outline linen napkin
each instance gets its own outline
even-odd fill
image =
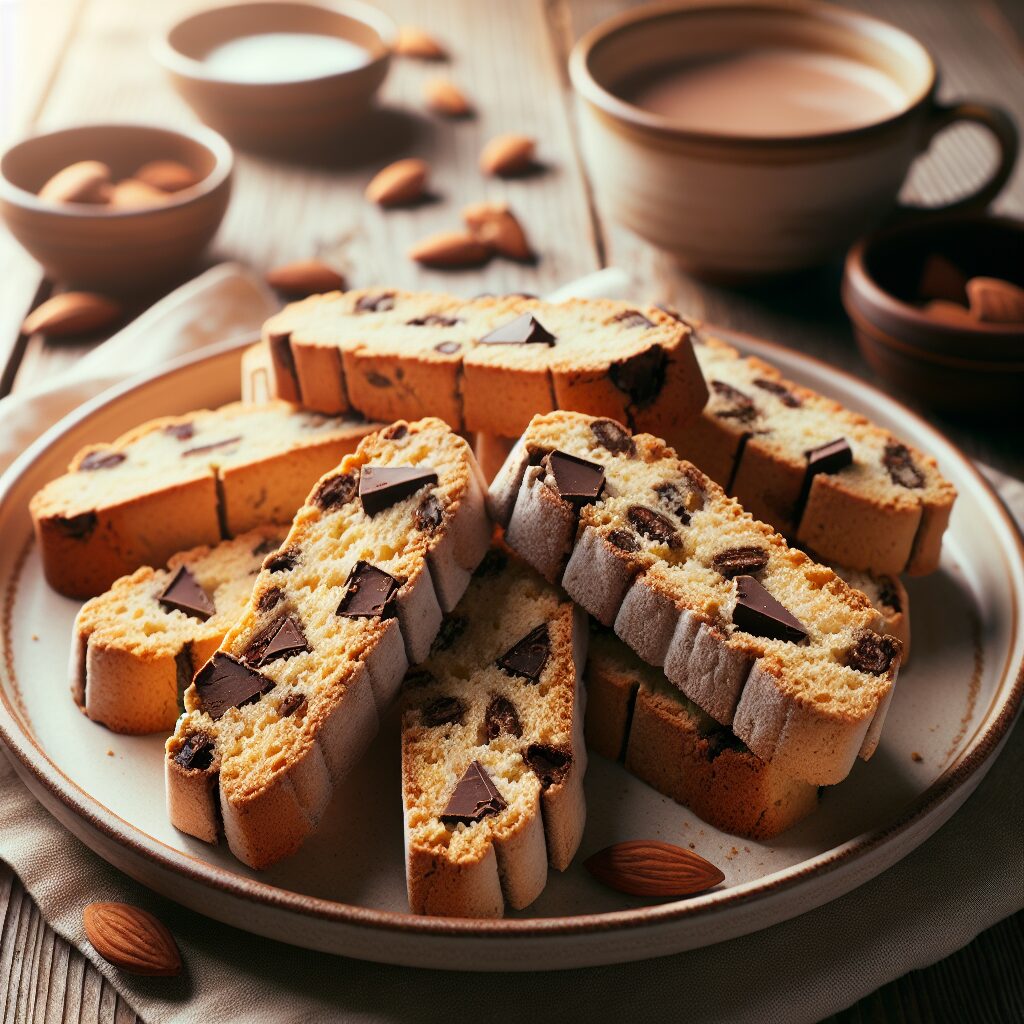
[[[839,1010],[896,977],[949,955],[994,923],[1024,907],[1024,807],[1017,784],[1024,771],[1024,731],[1017,729],[977,791],[942,829],[896,866],[843,898],[761,932],[688,953],[631,964],[512,977],[496,973],[474,976],[373,964],[296,949],[222,925],[155,895],[106,864],[49,816],[20,783],[7,761],[0,757],[0,857],[15,870],[53,928],[85,953],[145,1020],[153,1024],[216,1022],[434,1021],[484,997],[488,1020],[516,1022],[565,1016],[571,1002],[573,1018],[599,1022],[632,1019],[640,1007],[649,1019],[720,1021],[814,1021]],[[260,282],[241,268],[228,265],[216,268],[172,294],[44,389],[0,401],[0,470],[62,414],[126,376],[207,344],[252,331],[276,306]],[[97,957],[83,935],[81,913],[85,902],[119,899],[151,910],[171,928],[182,951],[186,971],[178,979],[149,979],[122,975]],[[562,290],[573,295],[620,292],[625,278],[616,271]],[[990,472],[1020,522],[1024,519],[1024,484]]]

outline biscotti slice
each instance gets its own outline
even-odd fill
[[[315,829],[336,785],[363,752],[377,730],[379,712],[395,694],[408,667],[426,657],[445,613],[453,609],[490,544],[491,528],[485,512],[482,480],[468,445],[437,418],[398,423],[370,436],[316,485],[297,514],[280,550],[267,556],[244,612],[185,693],[186,711],[166,745],[167,808],[174,826],[212,843],[222,829],[233,855],[256,869],[290,855]]]
[[[30,508],[48,582],[69,597],[88,598],[106,590],[115,580],[143,565],[163,565],[175,553],[200,545],[212,545],[267,522],[289,522],[313,483],[379,425],[312,414],[288,403],[278,401],[256,406],[240,403],[147,422],[108,444],[91,445],[74,456],[67,474],[50,482],[33,497]]]
[[[650,434],[632,435],[615,421],[562,412],[535,418],[491,486],[492,514],[505,525],[507,543],[605,625],[610,625],[648,663],[663,667],[667,678],[720,723],[729,725],[757,756],[774,762],[781,772],[815,784],[831,784],[845,778],[859,753],[867,758],[874,750],[900,662],[899,641],[881,636],[882,618],[864,595],[849,588],[833,571],[788,546],[770,527],[753,519],[706,476]]]
[[[499,917],[507,905],[518,910],[532,903],[546,885],[548,867],[565,870],[579,846],[585,819],[582,675],[587,639],[586,615],[517,559],[496,548],[488,555],[455,612],[445,620],[429,660],[406,679],[402,727],[402,765],[409,903],[415,913],[469,917]]]
[[[910,601],[906,590],[899,577],[889,574],[875,574],[853,570],[834,564],[829,566],[852,588],[865,594],[875,609],[880,613],[882,620],[881,632],[899,640],[902,646],[901,659],[901,668],[905,669],[910,662],[911,636]]]
[[[694,462],[740,501],[747,510],[828,561],[871,572],[925,574],[938,568],[942,539],[957,492],[940,473],[936,461],[834,401],[785,379],[778,370],[756,357],[743,357],[734,348],[699,332],[693,345],[711,394],[699,423],[672,440],[682,457]]]
[[[87,716],[119,733],[171,732],[183,707],[182,698],[196,670],[207,661],[244,610],[265,556],[277,549],[286,531],[281,527],[263,527],[212,547],[200,547],[172,556],[165,570],[143,567],[116,581],[109,590],[83,604],[74,622],[70,668],[72,695]]]
[[[588,748],[611,759],[623,761],[627,770],[668,797],[684,805],[716,828],[757,840],[770,839],[794,825],[817,808],[818,787],[783,774],[777,767],[758,758],[726,727],[718,723],[667,681],[661,671],[643,662],[608,630],[594,629],[591,634],[586,671],[587,699],[585,730]]]

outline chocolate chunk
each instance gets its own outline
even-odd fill
[[[546,456],[547,467],[553,476],[558,494],[578,509],[589,503],[597,501],[603,491],[605,476],[604,467],[597,463],[586,460],[561,451],[555,451]]]
[[[613,384],[628,396],[632,405],[638,408],[643,408],[651,404],[659,395],[663,387],[668,357],[661,345],[655,345],[632,357],[612,364],[609,369],[609,376]]]
[[[298,714],[303,715],[307,709],[308,705],[306,696],[297,690],[288,694],[281,702],[278,708],[278,717],[285,718]]]
[[[274,688],[275,683],[251,667],[219,650],[203,667],[195,677],[194,684],[204,710],[215,720],[219,720],[229,709],[246,705],[257,701],[261,696]]]
[[[403,422],[398,422],[380,432],[381,436],[386,439],[393,440],[400,440],[408,435],[408,428],[407,424]]]
[[[450,355],[460,351],[462,346],[461,343],[450,341],[444,341],[434,345],[434,350],[442,354]]]
[[[392,310],[395,305],[395,300],[393,291],[362,296],[356,303],[354,312],[384,312]]]
[[[389,377],[374,371],[369,371],[364,374],[366,380],[371,386],[382,389],[392,387],[393,383]]]
[[[743,423],[749,423],[757,418],[758,412],[752,399],[742,391],[722,381],[710,380],[712,391],[730,405],[721,411],[714,410],[714,414],[720,418],[731,418]]]
[[[181,567],[156,600],[168,611],[178,610],[189,616],[205,621],[215,614],[216,610],[212,601],[186,566]]]
[[[179,712],[184,711],[183,695],[192,682],[194,671],[193,655],[191,642],[186,642],[175,656],[175,662],[176,680]]]
[[[260,594],[256,602],[256,607],[259,612],[267,612],[275,608],[285,594],[280,587],[271,587]]]
[[[194,424],[190,421],[168,425],[163,428],[164,433],[179,440],[183,441],[191,439],[194,435]]]
[[[416,528],[422,532],[433,533],[441,524],[443,520],[443,510],[439,500],[435,495],[429,494],[422,501],[416,511],[415,516]]]
[[[689,525],[692,516],[686,506],[686,497],[676,485],[670,482],[666,482],[656,486],[654,490],[658,496],[659,502],[669,508],[681,521],[683,525]]]
[[[769,554],[767,550],[758,546],[744,546],[722,550],[714,555],[712,561],[713,568],[726,578],[731,579],[739,575],[749,575],[759,572],[765,568],[769,559]]]
[[[640,546],[635,536],[623,529],[615,528],[608,535],[608,540],[616,547],[623,551],[631,553],[638,551]]]
[[[431,649],[434,652],[448,650],[462,635],[469,625],[469,621],[466,617],[455,614],[450,614],[443,619]]]
[[[421,721],[424,726],[431,727],[454,723],[461,724],[465,713],[465,704],[457,698],[449,696],[441,696],[432,701],[421,709]]]
[[[737,594],[733,615],[733,622],[740,629],[756,636],[793,642],[799,642],[807,637],[807,629],[754,578],[748,575],[736,576]]]
[[[480,344],[531,344],[535,343],[553,346],[556,342],[555,336],[545,329],[541,323],[530,313],[525,313],[508,323],[496,329],[479,339]]]
[[[562,782],[568,774],[573,760],[571,752],[548,745],[540,744],[530,744],[523,756],[525,761],[538,777],[544,790]]]
[[[438,681],[428,670],[421,668],[414,668],[409,671],[404,678],[403,685],[404,689],[412,689],[434,684]]]
[[[338,507],[345,504],[355,496],[357,487],[356,475],[349,473],[343,473],[331,477],[321,483],[313,494],[312,503],[324,511]]]
[[[879,591],[879,603],[888,608],[895,613],[900,613],[902,610],[902,602],[896,586],[892,578],[888,576],[883,576],[877,580]]]
[[[753,383],[759,388],[775,395],[786,406],[792,408],[797,408],[801,407],[802,403],[799,398],[795,395],[785,386],[776,381],[763,378],[756,378]]]
[[[78,467],[79,471],[92,471],[114,467],[127,460],[127,456],[122,452],[108,452],[96,451],[88,454],[82,461]]]
[[[365,561],[361,560],[356,562],[346,582],[346,591],[336,611],[339,616],[356,618],[383,616],[399,589],[399,583],[389,574]]]
[[[636,452],[635,444],[629,432],[616,421],[609,419],[598,419],[591,422],[590,428],[599,444],[609,451],[616,454],[626,454],[632,457]]]
[[[299,559],[300,551],[297,547],[292,546],[284,549],[267,559],[264,564],[264,568],[269,572],[274,573],[284,571],[289,571],[295,567]]]
[[[173,758],[174,763],[185,769],[204,771],[210,768],[213,759],[214,749],[214,741],[206,732],[200,731],[187,736],[183,744]]]
[[[503,733],[517,738],[522,736],[522,727],[514,704],[504,696],[494,695],[488,705],[485,712],[485,729],[488,742],[495,740]]]
[[[445,808],[438,817],[442,822],[449,825],[464,824],[468,825],[481,821],[484,817],[497,814],[506,809],[507,805],[500,795],[489,775],[475,759],[467,769],[453,791]]]
[[[880,675],[888,670],[893,660],[899,652],[899,648],[892,638],[867,631],[861,633],[847,657],[849,666],[860,671]]]
[[[84,540],[89,538],[98,524],[98,516],[94,511],[90,511],[69,517],[50,517],[47,521],[56,530],[69,539]]]
[[[914,463],[910,450],[901,443],[893,441],[887,444],[884,451],[883,464],[888,471],[893,483],[911,489],[923,488],[925,484],[924,476]]]
[[[647,328],[654,327],[654,324],[645,316],[637,310],[628,310],[620,313],[615,316],[612,321],[621,324],[626,327],[643,327]]]
[[[247,648],[244,656],[245,660],[261,666],[265,665],[275,660],[286,659],[299,653],[309,651],[309,645],[299,622],[293,616],[281,616],[272,623],[270,629],[259,634],[261,649],[257,657],[253,657],[255,639]],[[267,633],[265,643],[262,638],[264,633]]]
[[[426,316],[412,319],[406,322],[409,326],[453,326],[460,322],[460,319],[437,314],[430,314]]]
[[[180,454],[184,457],[207,452],[232,445],[242,440],[242,436],[235,436],[188,449]]]
[[[438,483],[438,475],[431,467],[387,467],[365,466],[361,473],[358,492],[364,511],[371,517],[413,494],[423,486]]]
[[[835,473],[851,465],[853,461],[853,456],[851,448],[845,438],[839,438],[831,442],[806,451],[807,465],[806,476],[812,476],[818,473]]]
[[[673,549],[681,546],[681,538],[672,523],[663,515],[645,506],[637,505],[631,505],[627,510],[627,517],[630,523],[637,532],[656,543],[664,544]]]
[[[252,554],[258,557],[266,556],[277,549],[279,545],[279,541],[273,538],[267,538],[263,540],[253,549]]]
[[[474,575],[478,577],[488,577],[495,576],[503,572],[508,563],[508,558],[504,551],[497,548],[492,548],[487,552],[477,568]]]
[[[551,653],[551,643],[547,624],[544,623],[534,629],[516,643],[497,659],[496,664],[504,671],[511,675],[524,678],[533,684],[538,682]]]

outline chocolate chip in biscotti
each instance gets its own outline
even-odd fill
[[[797,408],[801,407],[802,403],[798,397],[788,388],[784,385],[776,381],[763,378],[758,378],[753,381],[755,386],[770,393],[775,395],[783,404],[790,408]]]
[[[609,376],[613,384],[628,397],[632,406],[639,408],[643,408],[651,404],[658,396],[663,388],[668,360],[667,354],[660,345],[654,345],[630,358],[613,363],[609,369]]]
[[[478,340],[482,344],[545,344],[551,346],[555,345],[556,339],[532,314],[526,313],[492,331]]]
[[[416,528],[422,532],[433,533],[439,528],[443,520],[443,509],[437,497],[431,494],[426,496],[415,511],[415,520]]]
[[[363,468],[360,476],[358,493],[364,510],[371,517],[411,495],[425,485],[438,483],[438,473],[430,467],[380,467],[367,465]]]
[[[663,515],[645,506],[637,505],[630,505],[627,511],[627,517],[630,523],[637,532],[654,542],[664,544],[671,548],[677,548],[681,546],[681,539],[678,532],[670,521]]]
[[[639,543],[635,536],[624,529],[615,528],[608,535],[608,539],[614,546],[623,551],[630,553],[637,552],[640,547]]]
[[[186,566],[181,566],[157,599],[160,605],[171,611],[176,610],[202,621],[209,619],[216,611],[214,604]]]
[[[281,616],[271,624],[273,628],[269,635],[261,653],[256,662],[260,667],[274,660],[285,659],[310,650],[307,640],[299,623],[293,616]],[[252,660],[248,648],[245,655],[246,660]]]
[[[517,738],[522,736],[522,727],[514,704],[508,698],[496,694],[490,701],[486,709],[484,721],[486,734],[488,742],[493,741],[503,734]]]
[[[449,649],[465,631],[469,624],[469,620],[462,615],[450,614],[443,619],[431,649],[432,653]]]
[[[802,641],[807,635],[807,629],[751,575],[741,575],[736,578],[737,591],[733,619],[734,624],[740,629],[755,636],[792,642]]]
[[[164,433],[181,441],[190,440],[194,435],[194,424],[190,421],[181,423],[169,424],[162,429]]]
[[[533,629],[498,658],[496,662],[499,668],[511,675],[527,679],[532,683],[538,682],[551,653],[551,643],[547,623]]]
[[[257,610],[264,613],[269,611],[276,607],[283,597],[284,593],[282,589],[278,587],[271,587],[261,593],[256,600],[256,606]]]
[[[611,419],[598,419],[591,422],[590,428],[598,443],[607,450],[615,454],[625,454],[631,457],[636,454],[636,447],[631,435],[623,426]]]
[[[684,526],[689,525],[691,517],[690,511],[687,507],[687,502],[690,491],[685,494],[675,483],[665,482],[657,485],[654,489],[660,503],[673,512],[680,520]]]
[[[305,695],[298,691],[291,691],[281,702],[278,708],[278,713],[281,718],[285,718],[304,714],[307,708],[307,699]]]
[[[902,601],[898,590],[892,577],[888,576],[883,576],[878,579],[878,585],[879,603],[895,614],[902,612]]]
[[[440,696],[421,708],[421,720],[423,725],[429,727],[435,727],[448,724],[462,724],[465,712],[465,704],[457,698],[450,696]]]
[[[560,451],[554,451],[545,457],[546,467],[553,477],[558,494],[577,509],[598,499],[604,488],[605,472],[604,467],[597,463]]]
[[[892,441],[885,446],[883,458],[883,463],[888,472],[893,483],[911,489],[924,488],[925,480],[924,476],[915,464],[910,451],[906,446],[898,442]]]
[[[422,668],[414,668],[407,673],[402,684],[404,689],[416,689],[437,683],[436,677],[429,670]]]
[[[851,465],[853,461],[853,453],[846,439],[841,437],[828,443],[806,451],[807,465],[806,476],[812,476],[818,473],[835,473]]]
[[[126,461],[127,456],[120,452],[107,452],[97,451],[88,454],[79,465],[78,471],[91,471],[112,468]]]
[[[271,573],[289,571],[295,568],[298,563],[300,552],[298,548],[293,546],[281,550],[267,559],[264,564],[264,568]]]
[[[312,503],[325,511],[342,506],[352,499],[356,495],[357,482],[356,475],[349,473],[332,476],[319,485],[312,498]]]
[[[530,744],[523,755],[524,759],[540,780],[543,790],[562,782],[568,774],[572,764],[572,755],[569,751],[543,744]]]
[[[465,824],[469,825],[481,821],[484,817],[497,814],[504,810],[507,806],[487,772],[475,759],[467,769],[453,791],[445,808],[438,817],[442,822],[449,825]]]
[[[864,632],[858,638],[854,646],[848,653],[847,659],[849,666],[857,670],[873,674],[880,675],[887,671],[898,652],[898,645],[889,636],[882,636],[872,632]]]
[[[748,424],[758,417],[758,411],[752,399],[742,391],[725,382],[711,379],[710,383],[713,393],[727,403],[726,408],[719,410],[713,410],[713,414],[720,418],[735,419],[742,423]]]
[[[194,684],[204,709],[214,720],[218,720],[230,709],[252,703],[274,688],[275,683],[251,667],[223,652],[217,651],[195,677]]]
[[[416,318],[406,321],[407,325],[412,326],[441,326],[448,327],[453,326],[459,323],[460,319],[456,317],[450,317],[438,314],[430,314],[423,317]]]
[[[179,712],[184,711],[184,703],[183,699],[185,690],[191,685],[194,672],[192,642],[185,642],[175,656],[175,669]]]
[[[353,567],[346,583],[346,591],[335,613],[339,616],[357,618],[383,616],[399,589],[399,583],[386,572],[360,559]]]
[[[730,579],[740,575],[751,575],[762,571],[768,563],[769,555],[767,549],[757,546],[743,546],[724,550],[715,554],[712,559],[712,567],[726,578]]]
[[[444,341],[434,345],[434,350],[442,354],[451,355],[460,351],[462,347],[461,343],[452,341]]]
[[[385,292],[362,296],[357,302],[355,306],[355,312],[384,312],[392,310],[395,305],[395,297],[393,292]]]
[[[408,429],[407,424],[400,422],[394,424],[380,432],[380,436],[385,439],[392,440],[400,440],[408,435]]]
[[[637,310],[627,310],[617,314],[612,318],[612,322],[618,323],[627,328],[638,327],[651,328],[655,325],[645,316]]]
[[[235,444],[243,440],[241,436],[234,436],[188,449],[181,453],[183,457],[206,453],[210,451],[221,449]]]
[[[189,735],[174,757],[174,763],[185,769],[204,771],[211,767],[214,751],[214,740],[205,732],[201,731]]]

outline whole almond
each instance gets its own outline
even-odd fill
[[[655,840],[637,840],[615,844],[600,851],[585,861],[585,866],[599,881],[612,888],[631,895],[659,897],[686,896],[704,891],[722,882],[725,876],[717,867],[693,851]]]
[[[502,255],[517,261],[530,262],[535,258],[524,230],[518,220],[505,204],[482,202],[467,206],[463,210],[463,219],[473,235]]]
[[[91,332],[113,324],[122,316],[121,306],[100,294],[86,292],[66,292],[54,296],[39,306],[26,317],[20,330],[27,335],[39,332],[51,337],[71,336]]]
[[[89,904],[84,908],[83,919],[86,935],[100,956],[115,966],[129,973],[152,976],[175,976],[181,973],[182,963],[178,948],[169,930],[153,915],[137,907],[122,903],[107,902]]]
[[[111,179],[111,172],[109,166],[99,161],[87,160],[71,164],[55,174],[40,188],[38,194],[41,199],[52,202],[67,202],[96,204],[105,203]]]
[[[1008,281],[997,278],[977,276],[970,279],[965,286],[969,298],[971,313],[982,322],[1014,324],[1024,323],[1024,290]]]
[[[111,190],[109,201],[110,206],[116,209],[127,210],[135,210],[150,207],[160,206],[168,202],[171,194],[142,181],[129,178],[116,183]]]
[[[425,239],[414,245],[408,250],[409,257],[417,262],[427,266],[442,268],[471,267],[481,265],[489,259],[492,253],[491,248],[480,241],[472,233],[461,231],[452,231],[437,234]]]
[[[436,78],[428,81],[424,87],[424,95],[428,107],[435,112],[449,117],[460,118],[469,116],[474,109],[464,94],[451,80],[444,78]]]
[[[422,197],[426,189],[429,173],[429,168],[425,161],[415,158],[407,158],[392,163],[378,172],[366,187],[365,194],[367,199],[382,206],[389,207],[410,204]]]
[[[533,139],[524,135],[506,134],[491,139],[482,150],[480,158],[480,167],[486,175],[511,176],[523,173],[532,166],[536,147]]]
[[[174,160],[157,160],[148,162],[137,169],[132,177],[162,191],[173,193],[194,186],[200,179],[200,175],[190,167]]]
[[[398,55],[426,60],[445,60],[447,55],[446,51],[436,39],[420,28],[410,25],[404,25],[398,29],[393,51]]]
[[[332,267],[320,260],[308,259],[285,264],[272,269],[266,273],[265,280],[272,287],[290,296],[299,297],[346,289],[346,278]]]

